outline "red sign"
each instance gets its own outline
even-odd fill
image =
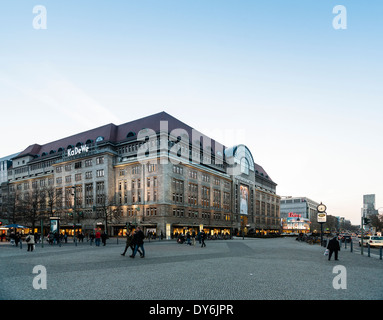
[[[297,214],[297,213],[290,212],[289,214],[288,212],[288,217],[295,217],[300,218],[301,216],[301,214]]]

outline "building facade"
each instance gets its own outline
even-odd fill
[[[8,219],[4,219],[8,210],[4,204],[3,206],[3,190],[5,193],[5,197],[7,197],[8,193],[8,171],[10,167],[11,169],[12,163],[12,159],[18,155],[17,153],[1,158],[0,159],[0,226],[7,224],[9,222]]]
[[[297,233],[301,232],[306,233],[310,232],[310,225],[312,220],[317,218],[317,207],[319,203],[310,199],[306,197],[282,197],[280,201],[280,213],[282,225],[283,232],[288,233]]]
[[[204,229],[211,235],[280,232],[280,198],[276,193],[276,185],[263,168],[255,163],[249,149],[244,144],[228,148],[166,113],[162,112],[117,126],[110,124],[68,137],[43,145],[33,144],[13,158],[12,168],[8,168],[8,194],[3,195],[3,202],[16,199],[20,222],[37,229],[41,221],[46,225],[51,220],[59,220],[61,230],[70,234],[78,230],[85,232],[100,228],[112,235],[122,235],[128,223],[142,225],[145,230],[168,237],[191,230],[197,231]]]
[[[375,209],[375,194],[366,194],[368,195],[363,195],[363,201],[362,216],[364,217],[368,217],[372,215],[377,215],[379,210]]]

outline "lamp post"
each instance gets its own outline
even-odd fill
[[[361,212],[361,255],[363,255],[363,245],[364,229],[364,210],[362,207]]]
[[[73,236],[74,236],[73,240],[75,244],[76,247],[77,245],[75,230],[75,223],[76,207],[76,187],[74,186],[70,187],[73,189],[74,193],[72,194],[74,197],[74,202],[73,219]]]

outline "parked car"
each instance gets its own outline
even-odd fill
[[[368,243],[370,246],[371,247],[382,247],[383,245],[383,237],[375,236],[369,236],[367,237],[363,237],[363,245],[366,246],[367,246]],[[359,246],[361,246],[361,240],[359,240]]]

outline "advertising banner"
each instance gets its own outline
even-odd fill
[[[50,232],[55,233],[55,232],[59,233],[59,218],[55,217],[51,217],[50,220]]]
[[[319,212],[317,216],[317,222],[320,223],[326,223],[327,219],[327,216],[325,212]]]
[[[247,186],[241,185],[240,186],[240,214],[243,215],[248,215],[248,205],[249,189]]]

